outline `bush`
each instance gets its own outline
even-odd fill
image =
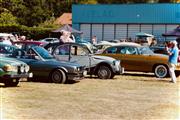
[[[33,27],[29,27],[21,25],[13,24],[0,24],[0,31],[3,33],[15,33],[19,35],[24,35],[28,38],[26,39],[31,39],[38,40],[46,37],[50,37],[49,36],[52,30],[54,30],[53,28],[49,28]]]

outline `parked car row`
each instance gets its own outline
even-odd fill
[[[87,46],[83,44],[73,43],[67,43],[61,44],[57,42],[51,43],[44,42],[40,41],[25,41],[21,42],[15,42],[13,46],[2,44],[0,44],[0,54],[10,58],[14,58],[17,60],[21,61],[30,66],[30,73],[33,73],[33,78],[28,78],[28,80],[36,80],[40,78],[46,79],[49,82],[60,83],[64,83],[68,80],[82,79],[86,74],[90,75],[94,75],[102,79],[112,79],[116,74],[121,74],[125,71],[146,72],[153,72],[156,77],[162,78],[167,77],[169,73],[168,68],[168,56],[161,54],[156,54],[147,46],[141,46],[140,44],[129,42],[124,42],[113,44],[108,44],[109,46],[105,48],[96,54],[93,54],[91,49],[90,51]],[[180,72],[180,66],[176,66],[176,71]],[[101,45],[105,45],[102,42]]]
[[[15,60],[28,65],[30,68],[29,72],[33,73],[33,77],[30,78],[29,76],[22,75],[18,77],[16,76],[18,78],[22,78],[20,77],[26,78],[29,80],[36,80],[40,78],[46,79],[49,82],[60,83],[64,83],[68,80],[74,80],[81,79],[87,74],[91,75],[95,75],[102,79],[109,79],[113,78],[116,74],[120,74],[123,73],[123,68],[121,67],[120,60],[117,60],[113,58],[102,56],[92,55],[88,49],[84,47],[75,43],[74,44],[70,43],[65,44],[56,46],[53,50],[52,55],[45,49],[41,46],[44,46],[40,44],[39,43],[30,41],[25,41],[27,42],[19,42],[13,43],[17,46],[13,46],[4,44],[0,44],[0,53],[2,57],[2,60],[9,59],[13,59],[11,62],[13,63]],[[3,78],[5,78],[3,74],[0,74],[1,79],[4,84],[8,86],[7,81]],[[16,82],[14,78],[10,81],[14,81]],[[16,86],[17,84],[15,85],[10,85],[12,86]],[[0,68],[3,69],[3,66]],[[19,80],[16,79],[18,82]]]

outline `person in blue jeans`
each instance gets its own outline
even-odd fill
[[[169,82],[176,83],[175,66],[176,67],[178,60],[177,62],[178,58],[179,50],[178,51],[177,42],[175,41],[171,41],[170,44],[169,49],[167,46],[166,49],[169,56],[168,62],[169,68],[169,72],[171,79],[171,81]]]

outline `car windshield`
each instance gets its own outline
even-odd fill
[[[13,53],[13,52],[16,48],[12,46],[7,45],[3,44],[5,45],[0,45],[0,53],[6,54],[10,54]]]
[[[44,59],[53,59],[54,58],[51,54],[50,55],[48,51],[41,47],[37,46],[33,47],[33,49]]]
[[[154,52],[148,47],[142,46],[144,47],[140,47],[138,48],[140,52],[140,54],[154,54]]]

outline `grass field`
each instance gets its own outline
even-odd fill
[[[41,83],[39,82],[20,82],[19,87],[4,88],[1,84],[1,95],[0,93],[1,103],[0,105],[1,113],[0,115],[1,119],[9,119],[26,120],[30,119],[35,120],[78,120],[94,120],[98,119],[105,120],[117,120],[121,119],[126,120],[130,119],[135,120],[176,120],[180,119],[180,80],[175,84],[169,82],[169,78],[163,79],[159,79],[155,77],[151,74],[135,73],[127,73],[124,75],[117,76],[112,80],[100,80],[96,78],[88,78],[78,81],[72,81],[66,84]]]

